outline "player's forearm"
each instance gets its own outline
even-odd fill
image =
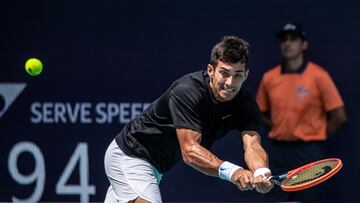
[[[268,156],[264,149],[263,148],[262,149],[260,136],[257,132],[253,131],[243,132],[244,152],[245,150],[244,157],[246,162],[250,170],[255,171],[256,169],[265,167],[268,168]]]
[[[200,145],[196,143],[197,144],[194,144],[185,151],[182,154],[184,162],[189,165],[201,172],[207,175],[217,177],[218,175],[218,170],[220,166],[224,161],[221,160],[209,151]]]
[[[248,167],[249,167],[250,170],[255,171],[256,169],[265,167],[268,168],[268,158],[267,154],[264,149],[260,146],[253,146],[246,149],[245,148],[245,152],[244,157]]]

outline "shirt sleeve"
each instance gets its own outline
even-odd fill
[[[190,85],[184,84],[180,84],[173,89],[170,96],[169,107],[174,124],[177,129],[179,127],[188,128],[195,131],[201,132],[201,122],[200,111],[201,93],[195,88]]]
[[[249,93],[247,93],[246,100],[246,102],[242,102],[239,109],[238,110],[238,114],[236,114],[242,118],[237,119],[238,121],[237,129],[241,132],[246,131],[254,131],[259,132],[261,123],[260,117],[261,113],[258,105],[256,102],[254,97]]]
[[[318,81],[318,85],[323,102],[324,107],[326,111],[330,111],[340,107],[344,106],[344,104],[340,94],[335,84],[328,73],[329,72],[324,72],[321,76]]]
[[[264,112],[268,111],[270,110],[269,101],[267,94],[265,83],[265,78],[264,75],[260,83],[258,91],[257,90],[256,100],[258,104],[261,111]]]

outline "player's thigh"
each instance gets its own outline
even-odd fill
[[[148,201],[141,198],[137,198],[137,199],[133,201],[129,201],[129,203],[152,203]]]
[[[105,200],[104,199],[104,203],[152,203],[139,197],[135,198],[137,199],[132,200],[128,201],[130,200],[122,200],[117,198],[117,195],[115,195],[113,190],[112,187],[111,185],[108,189]]]
[[[110,182],[116,198],[122,200],[134,200],[138,198],[140,202],[142,199],[149,202],[161,202],[161,196],[157,178],[157,177],[154,175],[158,173],[154,167],[149,163],[141,159],[128,156],[121,151],[114,141],[109,147],[106,153],[105,158],[105,170]]]

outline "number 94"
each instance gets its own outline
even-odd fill
[[[28,185],[36,182],[34,191],[28,198],[22,199],[12,196],[12,202],[26,203],[39,202],[43,193],[44,189],[46,172],[45,171],[45,164],[44,157],[41,151],[38,146],[31,142],[18,142],[11,150],[9,156],[8,163],[8,167],[10,174],[14,180],[20,184],[24,185]],[[88,149],[87,143],[78,143],[76,148],[65,168],[56,185],[56,194],[64,194],[69,195],[80,194],[80,200],[82,203],[89,202],[89,195],[95,195],[95,185],[89,185],[88,156]],[[20,154],[24,153],[26,152],[30,153],[34,158],[35,162],[35,166],[33,172],[29,174],[25,175],[20,173],[17,165],[17,161]],[[79,161],[79,172],[80,176],[79,185],[66,185],[66,183],[70,177],[72,172],[75,168],[78,161]]]

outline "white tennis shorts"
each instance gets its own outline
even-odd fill
[[[152,203],[160,203],[162,202],[159,185],[162,175],[151,164],[144,160],[139,158],[127,156],[118,146],[114,139],[106,151],[104,162],[106,174],[110,182],[110,185],[106,194],[105,203],[120,203],[132,201],[139,197]]]

